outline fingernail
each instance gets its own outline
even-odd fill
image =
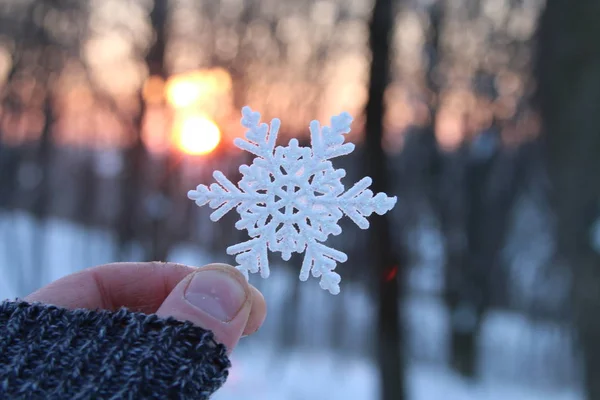
[[[187,301],[193,306],[199,309],[205,313],[223,322],[228,322],[234,319],[245,303],[247,296],[246,290],[238,280],[232,275],[226,272],[215,269],[197,271],[187,287],[184,296]]]

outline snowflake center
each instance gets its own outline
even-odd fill
[[[279,212],[285,215],[289,216],[298,213],[302,205],[298,203],[299,197],[300,188],[292,183],[283,184],[275,193],[273,201]]]

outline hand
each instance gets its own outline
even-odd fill
[[[123,306],[131,310],[149,314],[154,313],[162,317],[171,317],[183,321],[187,320],[198,326],[213,332],[217,340],[225,345],[230,353],[242,336],[251,334],[258,330],[266,317],[266,305],[262,294],[255,288],[249,284],[240,272],[231,266],[220,264],[212,264],[199,268],[176,264],[154,262],[152,263],[118,263],[99,266],[87,269],[62,278],[38,290],[24,299],[28,302],[40,302],[72,309],[79,308],[116,310]]]

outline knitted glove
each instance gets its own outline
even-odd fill
[[[112,311],[69,310],[48,305],[19,302],[0,302],[0,399],[208,399],[210,395],[225,383],[230,365],[224,345],[216,343],[212,333],[192,324],[126,310]]]

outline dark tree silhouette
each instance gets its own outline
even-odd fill
[[[370,245],[369,249],[371,264],[378,277],[378,283],[376,296],[378,304],[377,323],[377,356],[379,367],[382,400],[401,400],[405,397],[403,360],[402,353],[402,338],[399,317],[399,291],[404,273],[404,264],[396,262],[392,249],[389,219],[385,216],[373,215],[371,219]],[[365,151],[367,171],[373,179],[372,191],[377,192],[386,192],[389,187],[386,157],[382,148],[383,126],[383,119],[385,112],[385,104],[384,95],[390,79],[390,39],[393,28],[395,6],[393,0],[376,0],[370,24],[370,46],[372,55],[368,97],[366,108],[366,130]]]
[[[600,184],[597,179],[600,168],[600,120],[598,110],[600,103],[600,47],[597,42],[600,32],[600,1],[584,0],[573,2],[566,0],[549,0],[540,21],[536,65],[538,85],[537,99],[541,112],[548,167],[553,187],[552,198],[558,218],[558,251],[572,269],[573,279],[572,298],[574,320],[582,350],[586,394],[589,400],[600,399],[600,319],[600,255],[598,251],[598,238],[593,236],[599,214]]]
[[[160,221],[155,219],[148,225],[146,209],[143,199],[144,192],[143,187],[146,180],[144,175],[149,166],[149,155],[142,138],[143,123],[147,108],[140,90],[140,108],[133,128],[130,132],[132,139],[130,144],[125,151],[125,159],[126,163],[122,179],[121,194],[121,211],[117,226],[120,249],[119,258],[123,259],[133,239],[149,238],[149,244],[145,250],[144,257],[148,260],[164,260],[161,254],[157,254],[161,238],[160,229]],[[168,7],[168,0],[154,0],[151,8],[150,19],[154,34],[154,39],[145,59],[149,75],[166,79],[167,75],[165,67],[166,26]]]

